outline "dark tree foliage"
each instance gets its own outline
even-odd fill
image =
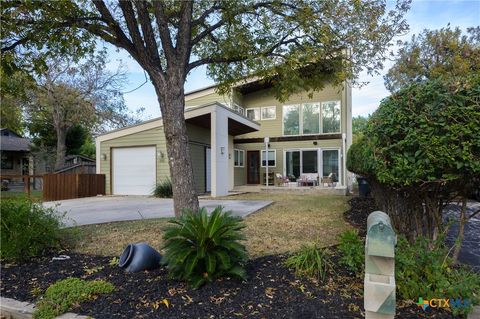
[[[459,196],[465,198],[472,188],[479,187],[480,173],[480,75],[476,74],[468,77],[451,79],[438,79],[411,85],[383,100],[378,110],[372,115],[362,138],[349,149],[347,160],[347,166],[349,170],[368,178],[372,185],[374,196],[380,207],[388,212],[399,230],[407,234],[412,238],[424,233],[434,240],[443,229],[442,212],[444,206]]]

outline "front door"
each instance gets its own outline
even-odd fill
[[[247,184],[259,184],[260,182],[260,155],[259,151],[247,151]]]

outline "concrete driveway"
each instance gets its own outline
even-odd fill
[[[56,207],[58,212],[66,212],[66,218],[65,222],[67,226],[96,224],[120,221],[173,217],[173,200],[148,197],[132,196],[101,196],[94,197],[48,202],[44,202],[44,206],[49,207]],[[244,217],[265,207],[271,204],[271,201],[243,200],[200,200],[200,207],[204,207],[210,212],[218,206],[223,206],[226,211],[232,211],[234,215]]]

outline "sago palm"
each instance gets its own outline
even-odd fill
[[[241,218],[232,216],[230,212],[224,212],[220,205],[209,215],[204,207],[196,214],[189,211],[179,218],[170,221],[171,225],[167,227],[164,233],[165,246],[164,247],[165,253],[162,260],[167,267],[172,277],[189,282],[192,287],[196,288],[221,276],[234,276],[245,280],[246,274],[244,268],[246,257],[245,247],[239,241],[245,239],[241,231],[245,227]]]

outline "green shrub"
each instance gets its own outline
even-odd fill
[[[49,249],[58,248],[65,242],[65,236],[71,232],[70,230],[62,229],[62,217],[57,214],[54,208],[44,208],[41,204],[35,203],[28,199],[24,198],[20,199],[7,199],[1,200],[1,243],[0,254],[1,258],[6,260],[17,259],[24,259],[38,255]]]
[[[186,212],[182,217],[169,221],[172,225],[167,227],[164,233],[165,251],[162,262],[166,265],[172,277],[178,279],[187,281],[194,288],[198,288],[203,284],[224,275],[231,275],[243,279],[247,276],[243,267],[246,260],[246,254],[245,247],[239,241],[245,239],[240,230],[245,227],[240,217],[232,217],[229,212],[223,212],[221,207],[217,207],[209,216],[205,208],[200,209],[199,213]]]
[[[33,319],[49,319],[54,318],[70,310],[73,306],[85,301],[93,299],[96,295],[109,293],[113,292],[114,287],[111,283],[101,280],[87,281],[77,278],[70,278],[58,281],[47,289],[44,296],[37,305],[37,308],[33,315]]]
[[[404,236],[399,236],[398,239],[395,258],[396,266],[395,274],[396,278],[397,290],[400,296],[405,299],[416,300],[420,297],[427,299],[433,298],[468,299],[470,303],[477,304],[480,302],[480,274],[474,272],[463,266],[454,265],[452,259],[448,257],[448,250],[445,246],[442,238],[433,243],[422,237],[418,238],[414,244],[410,244]],[[469,312],[471,308],[452,308],[454,314],[463,314]]]
[[[333,265],[330,259],[329,252],[325,249],[321,249],[314,245],[307,245],[302,247],[299,251],[289,256],[285,263],[286,266],[295,270],[295,276],[301,276],[308,277],[317,279],[319,281],[324,280],[326,275],[328,271],[333,270]]]
[[[166,198],[172,198],[173,194],[172,183],[170,179],[166,178],[158,183],[155,188],[153,193],[155,197]]]
[[[339,243],[338,248],[340,252],[340,263],[348,268],[351,272],[362,272],[364,268],[364,244],[362,240],[358,235],[356,231],[349,230],[342,233],[339,237]]]

